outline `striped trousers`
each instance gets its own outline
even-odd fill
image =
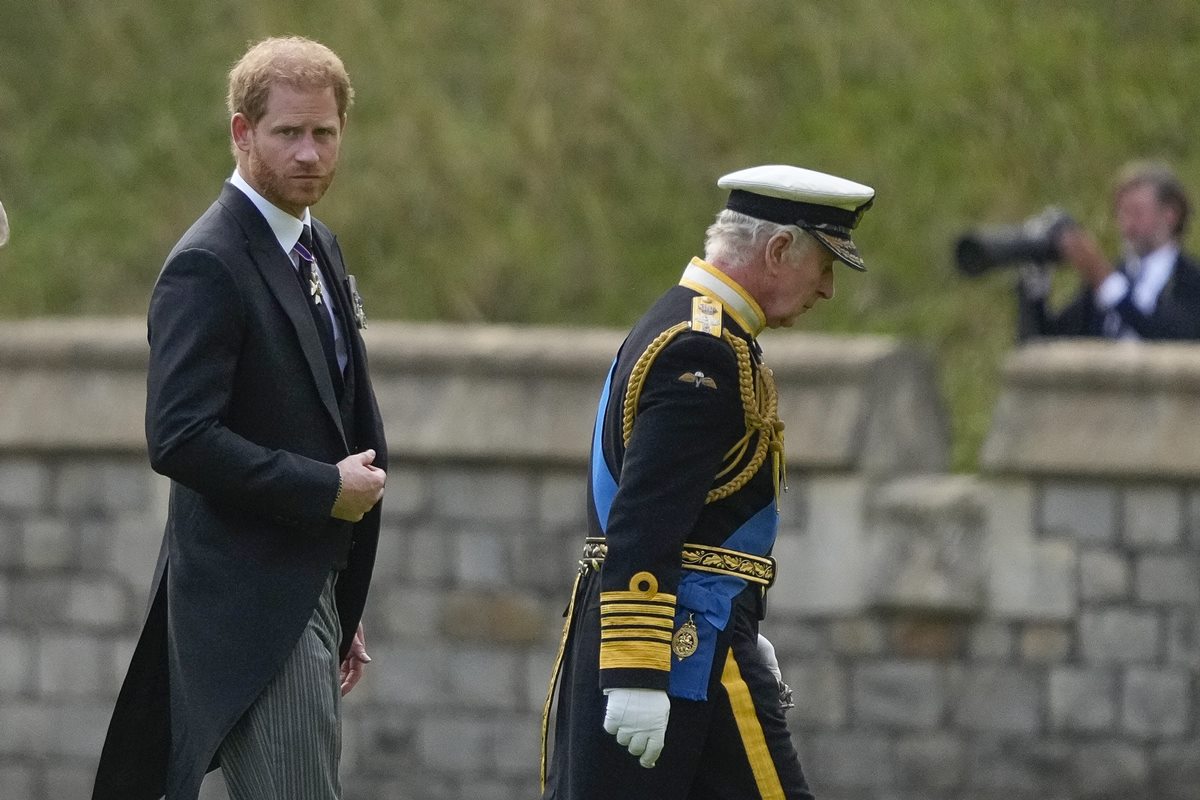
[[[333,591],[337,573],[331,573],[309,622],[288,660],[226,737],[219,750],[219,759],[230,800],[337,800],[340,796],[338,769],[341,748],[339,646],[340,628]]]

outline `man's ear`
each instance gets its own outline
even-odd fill
[[[786,255],[793,242],[793,234],[789,231],[780,231],[770,238],[766,246],[766,262],[769,272],[773,272],[783,265],[786,260]]]
[[[242,152],[248,152],[250,148],[250,143],[253,131],[253,126],[245,115],[240,112],[233,115],[230,122],[231,138],[236,149]]]

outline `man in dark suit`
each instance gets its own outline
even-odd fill
[[[773,558],[784,457],[775,383],[756,338],[764,328],[786,326],[834,291],[833,261],[864,269],[850,233],[875,197],[873,188],[798,167],[768,165],[740,170],[717,181],[731,192],[726,208],[708,230],[704,259],[693,258],[678,281],[640,318],[618,352],[602,394],[594,430],[589,487],[589,530],[543,715],[543,800],[694,800],[722,798],[812,799],[783,715],[789,701],[771,645],[759,633],[765,594],[776,576]],[[552,760],[545,748],[556,683],[559,687]]]
[[[353,89],[340,59],[323,45],[301,38],[270,39],[253,46],[230,72],[228,101],[236,169],[215,202],[174,247],[161,272],[150,303],[146,426],[151,465],[172,480],[169,513],[149,611],[111,722],[94,789],[94,799],[196,798],[205,772],[219,765],[234,800],[328,800],[339,797],[340,697],[357,682],[367,657],[360,622],[377,543],[386,447],[359,328],[366,324],[352,276],[347,276],[337,239],[309,213],[333,178]]]
[[[1043,266],[1023,268],[1018,286],[1021,339],[1031,336],[1076,336],[1144,340],[1200,340],[1200,263],[1181,252],[1180,239],[1186,226],[1190,206],[1181,182],[1166,165],[1136,161],[1121,170],[1114,193],[1114,213],[1124,246],[1123,258],[1114,266],[1105,256],[1094,237],[1076,224],[1059,225],[1054,240],[1059,256],[1079,274],[1081,288],[1073,301],[1056,313],[1046,308],[1050,277]]]

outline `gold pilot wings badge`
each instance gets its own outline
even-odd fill
[[[691,383],[698,388],[702,386],[713,389],[718,388],[715,380],[707,376],[700,370],[695,372],[686,372],[680,375],[678,380],[687,383]]]

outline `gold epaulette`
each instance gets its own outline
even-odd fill
[[[629,590],[600,592],[600,669],[635,668],[669,671],[676,599],[674,594],[660,593],[657,579],[650,572],[639,572],[629,581]]]
[[[717,481],[732,472],[748,453],[751,440],[757,436],[754,450],[745,466],[729,480],[707,492],[705,504],[728,497],[742,488],[760,469],[769,451],[772,455],[776,500],[783,480],[783,424],[778,415],[778,397],[772,371],[763,364],[757,372],[753,369],[749,345],[720,326],[719,315],[715,334],[710,323],[706,332],[723,339],[733,349],[738,365],[739,391],[743,405],[746,433],[723,457],[724,468],[716,475]],[[709,311],[700,307],[696,301],[712,300],[702,296],[693,300],[693,320],[680,322],[659,334],[648,346],[635,363],[628,382],[622,410],[622,426],[623,444],[627,447],[631,439],[639,401],[647,376],[656,357],[675,337],[687,330],[696,330],[697,313],[708,319]]]

